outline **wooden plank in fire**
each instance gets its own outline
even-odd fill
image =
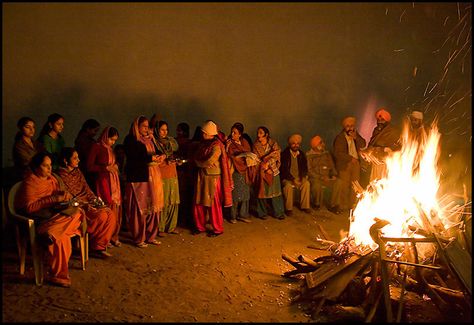
[[[456,239],[443,248],[443,250],[449,261],[452,267],[469,293],[472,294],[472,258],[470,254],[464,249],[460,245]]]
[[[366,256],[360,257],[352,263],[347,267],[344,268],[337,273],[337,276],[332,276],[332,278],[328,279],[324,288],[315,295],[313,295],[313,299],[316,298],[324,298],[327,300],[334,300],[341,295],[344,290],[350,282],[360,271],[367,266],[371,259],[371,256]]]
[[[315,271],[307,273],[305,278],[306,280],[307,287],[311,289],[316,287],[330,278],[334,276],[357,261],[362,257],[367,255],[373,251],[369,250],[361,256],[359,255],[353,255],[349,257],[346,261],[341,261],[339,262],[330,260],[326,262],[322,265]]]

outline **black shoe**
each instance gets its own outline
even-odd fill
[[[291,216],[292,214],[292,210],[286,210],[285,213],[287,216]]]
[[[219,233],[211,232],[207,234],[207,237],[216,237],[222,234],[223,233]]]
[[[284,220],[285,219],[285,215],[284,214],[282,215],[273,217],[280,220]]]
[[[320,209],[320,205],[315,205],[314,208],[315,210],[319,210]]]
[[[341,212],[338,206],[332,206],[334,207],[329,207],[328,210],[329,211],[335,214],[340,214]]]
[[[192,231],[192,235],[197,235],[202,233],[202,231],[195,229],[193,230]]]
[[[302,209],[302,211],[308,214],[312,213],[311,212],[311,209],[307,208],[309,209]]]

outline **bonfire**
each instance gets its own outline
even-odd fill
[[[387,322],[402,321],[403,303],[408,289],[434,301],[442,312],[455,310],[462,313],[471,312],[471,254],[465,232],[467,217],[470,221],[470,206],[464,185],[464,202],[458,205],[453,195],[439,195],[440,185],[440,172],[438,166],[440,151],[440,134],[434,122],[424,138],[417,138],[410,134],[408,123],[403,128],[401,151],[391,152],[383,162],[386,167],[385,177],[372,181],[365,190],[358,183],[352,184],[358,195],[357,205],[350,212],[350,229],[338,243],[326,238],[317,238],[318,246],[308,246],[327,251],[327,255],[313,259],[300,255],[296,260],[283,253],[282,258],[297,268],[282,275],[286,277],[300,276],[304,274],[305,284],[292,301],[310,300],[317,303],[312,312],[314,318],[327,302],[341,302],[358,307],[357,311],[365,321],[372,321],[377,312],[385,315]],[[370,152],[366,152],[363,158],[373,161]],[[391,310],[396,307],[396,313]]]

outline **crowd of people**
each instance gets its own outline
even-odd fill
[[[18,181],[22,180],[15,202],[15,208],[35,220],[39,237],[49,253],[48,282],[67,287],[71,284],[67,266],[72,250],[70,237],[78,234],[81,223],[86,222],[90,240],[91,256],[106,258],[112,255],[107,249],[121,246],[120,231],[126,229],[130,234],[134,245],[138,248],[161,244],[158,238],[179,233],[179,228],[188,228],[196,235],[206,232],[209,237],[220,236],[224,231],[224,219],[232,224],[239,222],[251,223],[252,216],[262,219],[272,217],[281,220],[292,215],[295,206],[305,213],[325,207],[334,214],[340,214],[354,207],[357,198],[353,183],[360,180],[362,170],[370,170],[370,180],[384,176],[383,158],[391,151],[400,150],[401,132],[391,121],[391,115],[384,107],[375,113],[376,125],[368,142],[358,133],[356,117],[348,116],[343,119],[341,132],[335,137],[331,151],[327,149],[323,138],[316,133],[309,141],[311,150],[305,152],[300,149],[303,139],[300,134],[291,134],[283,151],[266,126],[258,126],[255,141],[246,133],[241,122],[233,123],[228,136],[210,119],[197,127],[191,139],[189,125],[183,121],[176,126],[176,139],[169,134],[169,125],[155,115],[149,119],[144,116],[137,116],[121,143],[117,143],[120,136],[116,127],[105,126],[96,140],[102,125],[93,118],[84,122],[72,146],[67,146],[62,135],[65,123],[64,117],[56,113],[49,115],[37,139],[35,139],[35,120],[24,116],[17,122],[18,130],[13,148],[13,158]],[[423,113],[414,110],[409,116],[414,136],[423,138]]]

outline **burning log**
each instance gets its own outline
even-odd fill
[[[327,245],[326,250],[331,254],[312,259],[302,255],[295,258],[283,254],[282,258],[294,266],[296,270],[285,272],[284,276],[289,277],[296,274],[304,273],[304,283],[299,294],[293,298],[293,302],[300,301],[312,301],[317,302],[311,316],[316,317],[327,303],[347,302],[356,295],[346,293],[354,289],[354,281],[359,278],[363,288],[358,288],[360,304],[357,308],[364,311],[365,322],[371,322],[382,305],[387,321],[401,321],[405,297],[408,291],[414,291],[421,295],[427,293],[442,312],[453,310],[452,305],[461,306],[465,309],[470,308],[465,291],[448,288],[439,273],[450,269],[445,265],[433,265],[436,260],[435,255],[430,259],[420,262],[416,245],[430,243],[444,251],[452,245],[453,241],[434,232],[434,227],[428,230],[417,228],[417,234],[421,233],[427,237],[413,238],[383,237],[381,229],[390,223],[380,219],[374,219],[375,223],[370,227],[369,231],[373,238],[378,244],[378,248],[374,250],[365,246],[356,246],[351,236],[338,243],[327,240],[317,239],[317,243]],[[394,301],[398,303],[397,313],[392,314],[392,306]],[[415,268],[416,281],[409,274],[409,268]],[[436,281],[439,285],[427,282],[427,276]],[[429,227],[431,223],[430,219],[426,219],[423,224]],[[397,278],[400,288],[393,287]],[[404,249],[399,250],[400,245],[404,245]],[[463,262],[470,262],[470,257]],[[402,256],[409,260],[401,260]],[[351,306],[357,304],[352,301]],[[429,261],[431,265],[425,264]]]

